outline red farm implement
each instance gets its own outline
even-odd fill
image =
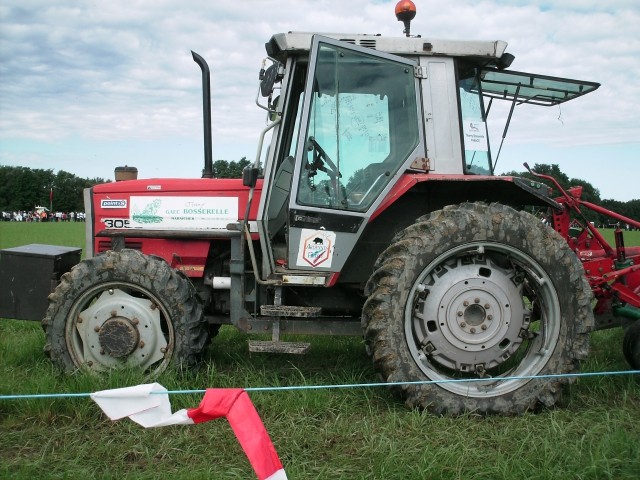
[[[552,227],[562,235],[581,261],[596,301],[594,311],[597,329],[622,326],[626,329],[623,344],[625,358],[633,368],[640,369],[640,246],[624,246],[624,231],[628,229],[640,229],[639,222],[582,199],[582,187],[578,186],[564,190],[553,176],[534,173],[525,163],[526,168],[537,177],[550,182],[561,194],[555,200],[564,208],[552,210]],[[587,209],[609,218],[616,226],[614,234],[615,245],[611,245],[595,225],[586,219],[582,211]]]

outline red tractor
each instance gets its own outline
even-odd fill
[[[508,70],[514,58],[503,41],[450,41],[409,36],[409,22],[416,12],[411,2],[401,1],[396,10],[405,27],[406,37],[296,33],[275,34],[266,45],[269,66],[261,69],[258,102],[270,120],[261,134],[254,166],[246,168],[242,179],[215,179],[211,159],[208,70],[203,58],[193,54],[204,75],[205,165],[201,179],[137,179],[98,185],[86,191],[87,257],[64,276],[51,296],[43,323],[46,333],[46,350],[52,361],[66,372],[81,369],[100,372],[126,367],[142,369],[153,377],[168,368],[193,365],[223,324],[250,334],[270,334],[271,340],[249,341],[250,351],[303,353],[310,345],[284,340],[290,334],[362,335],[376,370],[410,406],[453,415],[465,411],[512,414],[555,404],[568,377],[532,381],[531,376],[575,373],[587,353],[592,329],[629,323],[624,352],[637,369],[639,362],[639,249],[624,248],[622,236],[614,249],[589,222],[583,223],[578,237],[570,237],[568,223],[580,218],[581,199],[576,191],[552,199],[548,185],[522,178],[495,175],[486,122],[492,102],[548,106],[569,101],[596,90],[600,84]],[[524,210],[533,207],[553,213],[551,226]]]

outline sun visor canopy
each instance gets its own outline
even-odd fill
[[[483,95],[492,98],[508,100],[512,100],[517,96],[516,104],[530,104],[546,106],[556,105],[573,99],[596,90],[600,85],[599,83],[576,80],[513,71],[499,70],[486,68],[481,71],[481,86]]]

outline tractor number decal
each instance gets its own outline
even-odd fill
[[[238,220],[238,199],[234,197],[165,197],[144,196],[130,198],[130,224],[132,228],[167,230],[175,230],[190,229],[195,230],[226,229],[227,225]]]
[[[326,268],[331,267],[336,238],[335,232],[322,230],[302,229],[300,244],[296,265],[301,266],[322,267]]]
[[[129,219],[123,218],[105,218],[101,220],[104,224],[106,229],[126,229],[131,228],[131,224]]]

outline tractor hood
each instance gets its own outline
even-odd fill
[[[93,237],[111,237],[115,235],[122,235],[126,238],[155,236],[164,231],[166,236],[182,235],[204,237],[216,237],[228,235],[230,231],[228,226],[244,218],[250,188],[243,186],[241,179],[205,179],[143,179],[101,184],[85,190],[85,206],[87,214],[87,227],[93,232],[88,234]],[[254,201],[249,216],[250,221],[256,219],[258,201]],[[254,195],[258,200],[262,190],[262,180],[259,179]],[[102,251],[106,247],[102,246],[95,251]]]

